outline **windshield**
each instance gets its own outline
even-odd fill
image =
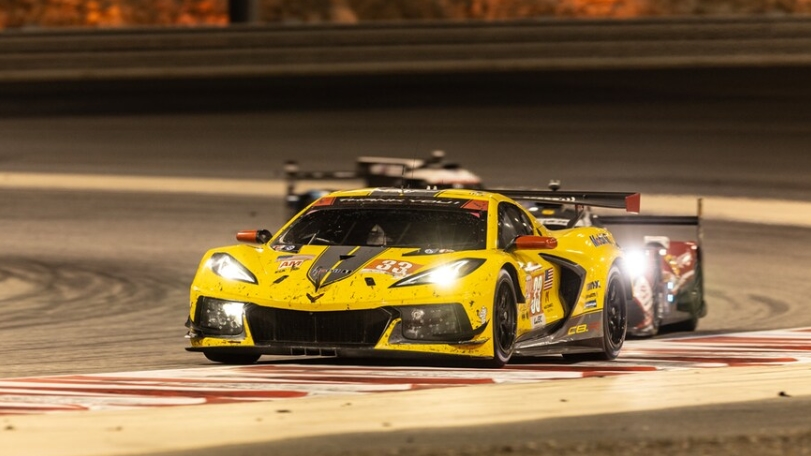
[[[314,209],[300,217],[286,230],[280,235],[274,244],[301,245],[305,244],[322,245],[377,246],[400,247],[416,247],[425,249],[456,250],[483,249],[486,243],[486,211],[453,210],[417,207],[375,208],[355,208],[338,208]]]

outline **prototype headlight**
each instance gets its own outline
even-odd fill
[[[625,260],[627,267],[627,269],[632,278],[642,276],[648,272],[650,261],[645,251],[630,251],[625,256]]]
[[[240,302],[225,301],[213,298],[201,297],[198,302],[196,311],[195,322],[196,326],[205,333],[215,335],[240,335],[244,332],[243,317],[245,312],[244,307],[244,303]]]
[[[483,259],[463,259],[445,265],[409,276],[393,284],[392,287],[397,287],[417,285],[434,284],[440,286],[452,285],[455,281],[469,274],[482,265],[486,261]]]
[[[208,267],[217,275],[226,279],[240,281],[248,283],[257,284],[258,282],[255,276],[245,267],[230,255],[223,253],[214,253],[208,261]]]

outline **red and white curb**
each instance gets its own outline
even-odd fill
[[[321,396],[352,395],[486,384],[533,383],[556,380],[627,374],[641,372],[746,366],[770,366],[811,362],[811,327],[798,329],[663,339],[627,341],[620,358],[612,362],[564,364],[559,357],[540,358],[530,364],[512,364],[502,369],[491,369],[331,365],[322,362],[293,364],[283,363],[119,373],[0,379],[0,415],[99,410],[111,410],[276,400]]]

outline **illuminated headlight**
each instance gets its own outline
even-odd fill
[[[638,277],[647,273],[649,266],[649,260],[645,252],[639,251],[630,251],[625,256],[625,260],[629,274],[633,277]]]
[[[256,277],[246,268],[230,255],[223,253],[214,253],[208,261],[208,267],[216,274],[226,279],[240,281],[254,284],[258,284]]]
[[[415,285],[434,284],[440,286],[447,286],[453,284],[456,280],[469,274],[475,270],[486,261],[482,259],[464,259],[422,272],[409,276],[393,284],[392,287],[410,286]]]
[[[438,304],[436,305],[398,307],[401,315],[403,337],[412,340],[460,340],[470,335],[472,331],[469,321],[460,304]]]
[[[201,297],[198,301],[196,310],[195,325],[204,333],[216,335],[239,335],[243,333],[244,329],[243,323],[244,311],[244,304],[240,302],[225,301],[217,299]]]

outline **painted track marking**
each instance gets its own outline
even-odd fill
[[[531,364],[512,364],[503,369],[477,369],[341,365],[322,362],[293,364],[285,363],[136,372],[27,378],[0,379],[0,414],[30,414],[98,410],[123,410],[140,408],[266,401],[311,397],[344,396],[488,384],[526,384],[557,380],[612,376],[646,372],[683,370],[722,367],[758,367],[811,362],[811,327],[787,330],[628,341],[619,359],[614,362],[563,364],[558,357],[542,358]]]

